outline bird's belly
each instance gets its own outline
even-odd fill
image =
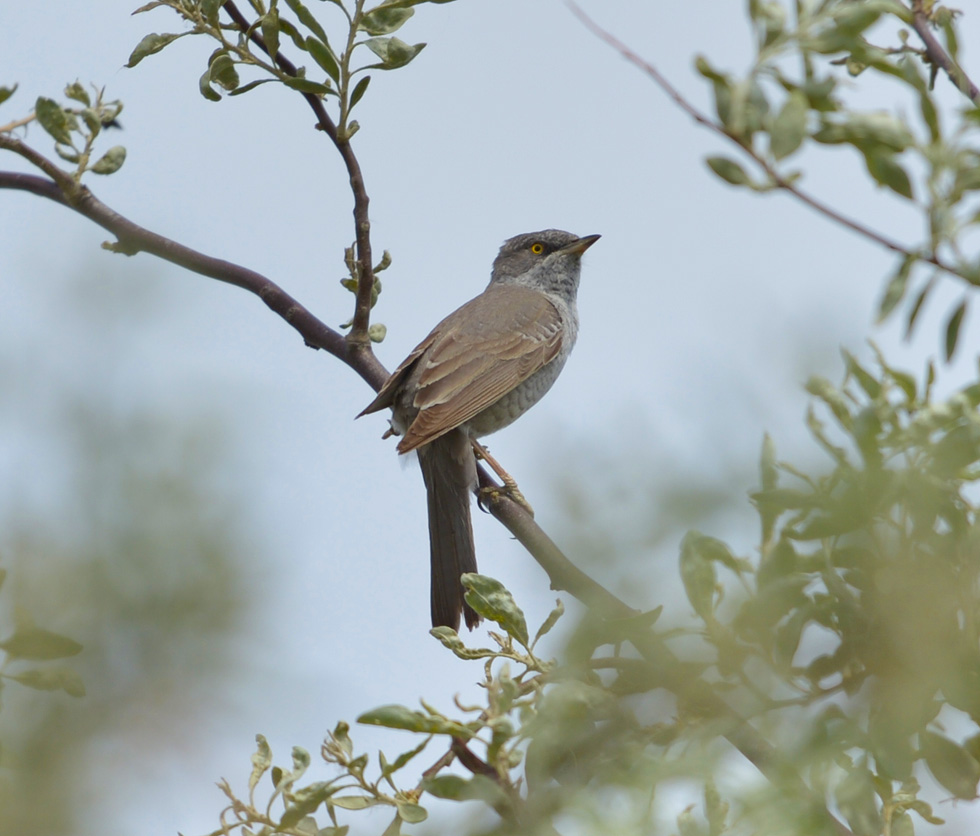
[[[490,434],[507,426],[536,404],[552,386],[560,373],[565,358],[557,358],[532,375],[489,407],[467,422],[466,426],[471,435],[478,437]]]

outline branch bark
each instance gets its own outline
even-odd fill
[[[954,85],[975,105],[980,107],[980,90],[959,65],[945,50],[932,32],[930,19],[923,6],[923,0],[912,0],[912,26],[924,44],[926,52],[933,65],[943,70]]]

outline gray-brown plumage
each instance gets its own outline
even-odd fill
[[[393,409],[393,427],[403,435],[397,447],[400,454],[417,449],[428,496],[432,584],[431,603],[433,625],[459,626],[461,611],[469,628],[479,623],[479,616],[464,602],[460,574],[477,571],[468,496],[476,485],[476,468],[470,440],[504,428],[537,402],[554,383],[576,340],[578,325],[576,301],[581,255],[599,236],[580,237],[555,229],[511,237],[499,250],[487,290],[442,320],[397,368],[362,415],[386,408]]]

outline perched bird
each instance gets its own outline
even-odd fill
[[[599,239],[599,234],[580,237],[561,230],[550,229],[516,236],[504,242],[493,264],[490,283],[482,293],[443,319],[395,370],[374,399],[357,417],[391,407],[394,432],[402,436],[396,448],[401,455],[416,449],[427,491],[431,568],[431,613],[433,626],[459,627],[461,612],[471,630],[481,620],[465,602],[460,574],[477,571],[470,511],[470,494],[477,485],[476,461],[472,441],[507,426],[541,399],[557,378],[574,345],[578,330],[576,302],[583,252]],[[516,490],[516,484],[502,473],[509,488]]]

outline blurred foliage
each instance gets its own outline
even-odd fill
[[[232,666],[242,668],[235,652],[250,597],[244,576],[257,553],[242,519],[239,497],[227,485],[231,454],[225,429],[214,418],[177,408],[162,412],[138,398],[121,397],[116,385],[129,356],[124,349],[166,306],[149,303],[130,275],[116,282],[102,270],[97,281],[89,276],[39,286],[48,324],[67,337],[75,328],[82,337],[67,360],[59,344],[6,334],[0,341],[0,427],[0,459],[6,463],[0,485],[0,556],[7,575],[0,593],[0,745],[0,833],[54,834],[95,832],[114,833],[109,812],[127,790],[125,782],[105,780],[119,762],[157,762],[179,742],[203,733],[204,709],[221,690]]]
[[[427,818],[426,797],[485,803],[499,815],[499,822],[480,833],[676,833],[682,836],[733,834],[840,834],[830,810],[855,834],[905,834],[943,821],[933,808],[944,799],[974,800],[980,776],[980,570],[975,482],[980,478],[980,381],[933,401],[931,369],[922,383],[883,362],[869,370],[845,353],[847,374],[840,386],[814,378],[808,425],[829,463],[817,477],[778,459],[771,439],[765,438],[760,463],[760,488],[752,494],[760,532],[759,559],[740,558],[721,540],[692,530],[680,548],[680,573],[699,627],[659,626],[659,610],[618,621],[588,614],[572,632],[558,660],[538,658],[534,647],[563,614],[560,604],[532,640],[520,609],[495,580],[464,575],[468,602],[502,628],[493,647],[469,647],[447,627],[431,631],[455,656],[482,664],[486,703],[446,711],[423,701],[421,709],[386,705],[361,715],[359,722],[412,732],[419,738],[397,757],[357,752],[345,722],[333,729],[320,754],[338,770],[333,779],[301,785],[310,755],[296,748],[291,767],[273,767],[272,754],[261,737],[245,802],[223,783],[229,801],[219,833],[341,834],[338,812],[382,806],[395,816],[386,834]],[[397,772],[427,752],[422,781],[399,784]],[[737,749],[753,758],[767,783],[737,767]],[[674,821],[679,786],[701,788]],[[257,792],[266,772],[272,777],[271,794]]]

